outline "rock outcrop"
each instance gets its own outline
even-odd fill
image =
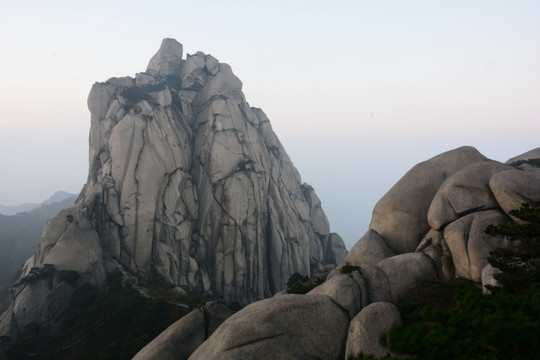
[[[48,222],[37,251],[26,263],[22,277],[13,288],[13,303],[0,322],[0,333],[14,336],[30,322],[54,324],[53,310],[60,313],[69,299],[69,290],[60,299],[53,295],[59,287],[71,288],[56,274],[60,271],[75,271],[80,275],[79,283],[88,282],[102,289],[106,287],[106,275],[118,269],[128,277],[156,280],[231,301],[246,303],[265,298],[283,289],[289,276],[295,272],[311,276],[319,266],[344,261],[346,252],[342,239],[336,234],[330,234],[328,221],[313,188],[301,182],[301,178],[272,129],[269,120],[262,110],[250,107],[244,98],[241,81],[234,75],[229,65],[220,63],[212,56],[199,52],[184,59],[182,45],[173,39],[165,39],[145,71],[133,77],[112,78],[105,82],[94,84],[87,100],[91,115],[89,170],[88,179],[74,207],[60,212]],[[54,271],[44,273],[46,264],[52,265]],[[33,273],[46,274],[32,278]]]
[[[435,195],[445,180],[455,173],[468,165],[489,160],[473,148],[469,147],[463,147],[444,153],[416,165],[403,176],[375,205],[371,222],[369,227],[377,232],[386,242],[389,248],[397,253],[411,252],[415,250],[423,236],[430,228],[427,218],[428,211]]]
[[[538,183],[535,177],[539,160],[522,158],[511,166],[487,159],[472,147],[464,147],[445,153],[414,167],[377,204],[373,214],[372,226],[347,255],[347,265],[333,269],[323,283],[304,295],[279,294],[270,299],[255,303],[226,320],[216,332],[194,352],[190,359],[244,359],[265,358],[271,354],[283,359],[336,359],[363,354],[378,357],[385,356],[388,351],[377,342],[380,335],[402,319],[396,304],[405,301],[417,287],[435,280],[458,276],[486,285],[497,285],[493,275],[497,271],[487,263],[488,252],[498,247],[511,247],[510,241],[501,236],[489,236],[484,231],[489,224],[499,224],[510,221],[508,206],[522,199],[534,206],[540,205],[536,198]],[[330,312],[347,326],[348,332],[344,343],[341,325],[327,319]],[[334,306],[323,308],[329,299]],[[327,331],[320,333],[320,326],[327,327]],[[311,332],[304,332],[304,328],[313,328]],[[509,181],[508,177],[522,180]]]

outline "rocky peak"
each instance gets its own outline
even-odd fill
[[[159,50],[151,59],[146,70],[146,72],[156,75],[157,74],[165,76],[172,75],[179,75],[181,71],[182,65],[183,45],[174,39],[169,38],[165,38],[162,42]]]
[[[289,276],[294,272],[310,276],[320,265],[343,263],[347,254],[342,239],[336,234],[330,234],[328,221],[313,188],[302,184],[300,176],[271,127],[270,122],[262,110],[250,107],[242,92],[242,84],[229,66],[202,52],[182,58],[182,44],[166,38],[144,72],[132,77],[113,78],[93,85],[87,100],[91,115],[89,172],[87,182],[74,206],[54,216],[47,225],[36,253],[28,260],[21,278],[14,286],[14,301],[0,322],[0,333],[15,335],[30,322],[52,322],[67,304],[74,285],[66,283],[57,275],[59,271],[76,271],[79,275],[78,284],[88,282],[105,289],[107,274],[119,269],[128,278],[153,280],[231,301],[246,303],[267,297],[283,289]],[[31,282],[25,280],[34,273],[42,271],[45,275]]]

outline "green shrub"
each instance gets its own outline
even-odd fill
[[[136,104],[144,100],[153,105],[155,105],[155,100],[148,94],[151,92],[156,92],[161,91],[165,89],[165,84],[156,84],[153,85],[136,86],[124,89],[120,95],[125,98],[125,103],[124,107],[128,109],[134,108]]]
[[[286,291],[287,293],[296,294],[305,294],[324,282],[321,279],[317,278],[311,284],[309,283],[298,283],[290,288],[289,287]]]
[[[536,282],[540,282],[540,269],[538,259],[540,259],[540,207],[534,208],[527,204],[523,204],[520,209],[510,211],[510,214],[522,220],[524,223],[511,222],[497,226],[489,225],[485,232],[491,235],[503,235],[509,237],[514,243],[512,249],[499,248],[490,253],[489,261],[492,266],[499,269],[500,273],[495,275],[495,279],[508,291],[519,292],[524,284]]]
[[[308,276],[304,276],[297,272],[294,272],[289,278],[286,284],[286,285],[288,289],[300,283],[304,282],[308,280]]]
[[[54,266],[50,264],[44,264],[42,268],[34,267],[30,270],[29,274],[21,279],[21,283],[31,284],[39,280],[44,279],[51,278],[54,276],[55,272]]]

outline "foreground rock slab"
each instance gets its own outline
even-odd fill
[[[289,294],[285,294],[253,303],[229,318],[215,331],[213,335],[198,348],[189,359],[193,360],[228,359],[264,359],[324,359],[333,360],[337,358],[343,358],[349,323],[349,315],[327,296],[319,295],[308,296]]]

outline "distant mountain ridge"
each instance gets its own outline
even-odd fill
[[[65,191],[57,191],[51,196],[46,200],[41,203],[25,203],[17,205],[6,205],[0,204],[0,214],[9,216],[18,214],[19,213],[28,212],[36,209],[40,207],[40,206],[63,202],[66,199],[72,197],[76,197],[76,195]]]

